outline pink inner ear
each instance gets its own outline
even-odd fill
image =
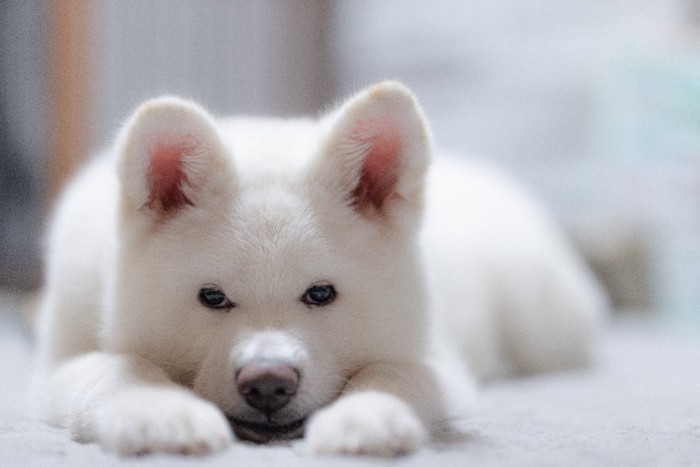
[[[183,192],[183,185],[188,182],[184,169],[184,157],[195,149],[195,141],[188,137],[181,137],[176,139],[163,138],[157,142],[149,152],[150,162],[147,177],[150,196],[146,205],[152,209],[164,212],[172,212],[192,203]]]
[[[381,211],[386,201],[394,192],[399,176],[399,169],[401,145],[401,139],[398,129],[393,125],[386,122],[370,122],[380,129],[379,133],[374,136],[357,139],[365,139],[369,145],[369,149],[362,166],[360,181],[353,192],[353,204],[358,211],[365,212],[373,207],[376,211]],[[351,132],[356,135],[367,132],[368,121]]]

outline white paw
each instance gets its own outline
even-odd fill
[[[332,454],[353,454],[381,456],[394,456],[412,452],[427,440],[427,433],[422,423],[406,403],[390,395],[377,392],[364,392],[343,396],[328,407],[318,412],[309,422],[305,435],[308,451],[315,455]]]
[[[164,389],[144,389],[130,391],[106,402],[95,414],[94,427],[94,438],[107,450],[123,455],[133,455],[157,452],[196,454],[204,454],[224,448],[232,442],[233,436],[228,421],[217,407],[184,391]]]

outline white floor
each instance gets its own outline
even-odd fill
[[[700,465],[700,329],[673,330],[642,321],[626,320],[611,326],[601,346],[601,359],[596,367],[585,371],[498,382],[483,388],[480,407],[473,416],[457,423],[454,432],[442,434],[441,439],[419,453],[393,461],[382,461],[392,465],[429,466],[580,466],[685,466]],[[102,452],[98,446],[72,443],[63,431],[50,428],[27,417],[24,411],[24,399],[31,375],[32,338],[18,314],[23,297],[0,293],[0,466],[70,465],[74,466],[121,465],[125,461]],[[376,459],[309,459],[300,454],[299,446],[255,446],[241,443],[217,455],[204,458],[169,456],[149,456],[129,460],[128,466],[153,465],[236,465],[240,466],[377,465]]]

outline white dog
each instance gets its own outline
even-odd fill
[[[411,93],[399,83],[385,82],[357,94],[335,112],[319,120],[214,119],[196,104],[175,98],[159,98],[143,104],[127,122],[112,152],[93,161],[69,187],[58,207],[50,233],[46,285],[40,319],[39,371],[34,394],[40,416],[52,424],[67,427],[76,440],[98,442],[106,449],[123,454],[151,452],[203,453],[225,448],[235,437],[262,442],[303,436],[308,452],[392,455],[413,451],[427,439],[432,428],[469,408],[476,377],[564,368],[586,362],[605,302],[593,279],[542,212],[524,195],[487,169],[442,160],[431,166],[430,138],[422,112]]]

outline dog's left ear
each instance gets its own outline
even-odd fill
[[[422,205],[424,179],[430,156],[430,140],[426,122],[413,94],[402,84],[394,82],[383,82],[361,92],[352,98],[327,120],[329,130],[318,161],[319,176],[328,184],[333,192],[362,215],[367,217],[390,216],[394,209],[410,208],[419,210]]]

